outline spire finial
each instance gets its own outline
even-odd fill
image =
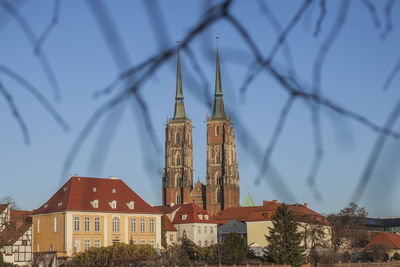
[[[222,95],[223,97],[221,82],[220,66],[219,57],[219,52],[218,41],[219,37],[217,35],[216,37],[217,42],[216,63],[216,70],[215,91],[215,95],[214,93],[215,98],[214,101],[213,118],[225,118],[225,116],[223,100]]]
[[[175,104],[174,119],[183,118],[185,118],[184,102],[182,101],[184,100],[182,86],[181,70],[180,63],[180,53],[179,55],[180,49],[180,42],[178,39],[177,44],[177,74],[176,89]]]

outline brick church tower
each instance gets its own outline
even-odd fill
[[[162,183],[162,197],[163,205],[179,204],[191,202],[189,199],[193,186],[193,156],[192,133],[192,122],[186,117],[185,112],[180,63],[179,50],[179,41],[178,43],[177,66],[177,72],[176,91],[174,117],[171,119],[167,119],[166,129],[165,152],[165,166]]]
[[[219,59],[218,42],[217,44],[216,73],[214,101],[213,113],[211,117],[207,117],[207,168],[205,192],[206,199],[205,208],[212,216],[217,214],[221,210],[231,207],[238,207],[240,204],[239,181],[238,166],[236,156],[236,152],[235,137],[231,120],[225,113],[224,109],[223,96],[221,84],[221,80]]]

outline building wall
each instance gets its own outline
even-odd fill
[[[32,216],[33,225],[32,229],[33,237],[33,252],[54,251],[65,251],[64,240],[64,221],[65,213],[49,213],[49,214],[37,215]],[[58,217],[58,230],[56,233],[54,227],[54,218]]]
[[[267,242],[264,235],[269,235],[269,232],[268,227],[272,227],[273,226],[271,221],[259,221],[255,222],[246,222],[247,228],[247,241],[248,245],[249,245],[255,242],[256,243],[263,247],[267,245]]]
[[[64,214],[51,214],[35,215],[33,219],[34,225],[34,252],[49,251],[50,245],[52,245],[54,251],[59,251],[64,252],[69,256],[77,252],[81,252],[85,250],[85,242],[91,247],[95,246],[96,242],[101,246],[108,246],[114,244],[112,242],[129,243],[132,238],[133,243],[140,244],[151,244],[156,248],[161,246],[161,215],[157,214],[136,214],[114,213],[88,212],[79,212],[67,211],[64,218]],[[66,220],[59,220],[59,232],[55,234],[54,230],[53,221],[55,216],[61,217]],[[119,231],[113,231],[113,217],[119,218]],[[130,223],[132,218],[136,218],[136,231],[132,233]],[[95,218],[100,217],[100,230],[95,232]],[[79,218],[79,232],[74,227],[75,217]],[[140,225],[142,217],[145,222],[145,231],[141,233],[141,227]],[[150,219],[154,219],[154,232],[150,232]],[[85,229],[85,219],[87,216],[90,220],[89,229]],[[37,231],[39,217],[41,220],[41,229],[39,234]],[[64,225],[66,226],[64,231]]]
[[[32,260],[32,227],[31,227],[12,245],[2,247],[7,255],[7,257],[4,257],[4,261],[10,263],[18,265],[29,265],[29,264]]]
[[[166,231],[166,238],[167,244],[168,246],[178,242],[177,231]]]
[[[178,240],[183,237],[183,232],[185,231],[186,232],[186,236],[195,243],[200,246],[207,246],[212,244],[217,243],[217,224],[203,223],[190,223],[188,224],[175,224],[174,226],[177,228],[178,236],[177,235]],[[204,228],[207,228],[207,232],[205,232]],[[200,232],[199,230],[200,227]]]

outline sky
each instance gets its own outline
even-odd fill
[[[154,205],[161,205],[161,181],[164,156],[165,125],[167,118],[173,116],[176,75],[176,55],[172,55],[138,90],[138,95],[145,101],[153,131],[147,130],[142,111],[131,97],[106,112],[91,129],[89,134],[78,148],[74,144],[92,116],[105,103],[123,91],[135,78],[125,80],[108,94],[95,97],[95,93],[107,87],[120,73],[167,49],[174,48],[201,19],[206,6],[204,1],[101,1],[115,25],[115,34],[104,38],[106,14],[100,13],[93,1],[72,1],[60,1],[58,21],[45,40],[40,51],[47,58],[59,87],[60,98],[54,97],[54,89],[29,38],[4,5],[0,6],[0,81],[11,96],[29,130],[30,144],[25,143],[21,131],[4,96],[0,94],[0,197],[9,196],[15,199],[21,209],[35,209],[48,200],[71,175],[94,177],[116,176],[124,181],[146,201]],[[316,191],[307,182],[315,147],[309,102],[297,98],[289,112],[273,153],[267,174],[257,184],[256,180],[260,175],[261,161],[271,139],[282,109],[288,97],[287,92],[270,73],[263,71],[249,86],[245,94],[239,91],[255,58],[245,40],[226,19],[221,19],[195,37],[189,46],[203,73],[203,78],[190,60],[191,55],[184,49],[181,53],[183,89],[186,113],[193,122],[194,178],[204,182],[206,173],[206,116],[212,112],[212,96],[214,91],[216,42],[215,37],[219,36],[222,84],[226,112],[231,113],[236,136],[237,156],[239,168],[241,204],[249,192],[256,205],[261,205],[263,200],[274,200],[290,203],[308,203],[309,207],[323,214],[337,212],[349,204],[370,157],[379,134],[361,123],[322,106],[320,115],[323,141],[323,158],[315,181],[321,198],[316,196]],[[342,30],[332,44],[325,58],[321,72],[321,94],[331,101],[368,119],[382,127],[400,97],[400,75],[395,76],[387,89],[382,88],[400,58],[400,16],[392,16],[392,30],[383,38],[387,21],[384,11],[387,1],[375,1],[379,28],[375,25],[370,12],[361,1],[351,1]],[[341,1],[329,1],[319,35],[314,35],[320,13],[319,1],[313,1],[290,33],[286,42],[290,50],[292,64],[288,64],[283,48],[279,49],[273,63],[286,74],[294,68],[296,79],[307,88],[311,88],[318,52],[329,37],[340,11]],[[400,211],[397,204],[400,200],[399,168],[400,144],[398,139],[387,137],[364,193],[360,196],[358,204],[366,208],[370,215],[376,217],[400,217]],[[240,21],[266,58],[277,38],[276,30],[269,22],[258,1],[234,1],[230,13]],[[35,39],[43,33],[53,15],[55,1],[38,1],[19,0],[11,2],[31,28]],[[4,71],[5,67],[12,70],[29,82],[46,98],[68,124],[69,130],[64,130],[32,95]],[[265,1],[282,27],[286,27],[304,1]],[[65,162],[72,149],[74,153],[72,164],[64,171]],[[395,1],[392,10],[392,15],[399,11],[399,3]],[[395,123],[392,130],[400,132],[400,126]],[[117,47],[118,39],[120,45],[116,52],[109,47]],[[220,1],[210,1],[212,6]]]

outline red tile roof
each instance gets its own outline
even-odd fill
[[[393,249],[400,249],[400,235],[398,234],[387,232],[380,232],[379,234],[368,243],[366,247],[367,249],[374,245],[374,244],[385,243],[389,244],[392,248]]]
[[[1,213],[7,208],[9,204],[0,204],[0,213]]]
[[[271,220],[272,216],[276,210],[281,204],[274,200],[272,201],[263,201],[263,206],[240,207],[228,208],[222,211],[216,216],[214,217],[215,221],[219,224],[224,224],[234,219],[244,222],[258,221],[262,221]],[[308,208],[306,204],[291,204],[287,206],[292,211],[294,215],[300,217],[304,215],[312,216],[318,219],[325,221],[324,217],[316,212]]]
[[[81,211],[112,212],[135,213],[151,213],[160,214],[160,211],[147,203],[140,197],[120,179],[94,178],[72,176],[44,205],[33,211],[33,215],[38,214],[56,212],[60,212],[68,210]],[[98,208],[94,208],[90,202],[94,200],[98,200]],[[114,200],[117,202],[115,209],[112,209],[109,203]],[[129,209],[127,202],[134,201],[134,209]]]
[[[177,231],[177,229],[173,225],[168,217],[164,214],[162,216],[164,220],[164,224],[166,232],[167,231]]]
[[[175,205],[171,207],[172,206],[153,206],[157,209],[162,213],[165,214],[169,214],[178,209],[181,205],[179,204],[177,205]]]
[[[218,224],[224,224],[234,219],[235,219],[242,222],[247,220],[253,212],[257,211],[260,207],[261,206],[252,206],[250,207],[233,207],[225,209],[215,216],[214,219]]]
[[[11,245],[15,243],[32,225],[32,220],[30,216],[30,211],[11,210],[10,213],[10,223],[9,227],[0,232],[0,235],[1,239],[6,243],[3,245]]]
[[[188,203],[190,204],[181,204],[175,215],[174,220],[173,218],[172,224],[177,224],[196,223],[211,223],[215,224],[216,222],[209,214],[208,212],[197,205],[193,203]],[[183,219],[183,217],[185,214],[187,218]],[[208,221],[205,217],[206,214],[208,217]],[[202,219],[199,218],[199,215],[201,215]]]

